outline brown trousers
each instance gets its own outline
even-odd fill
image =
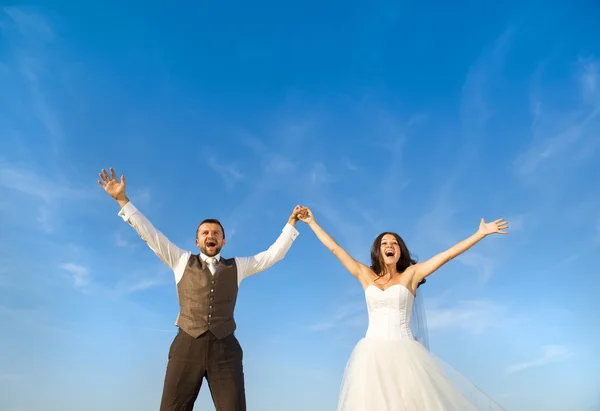
[[[216,411],[246,411],[246,405],[243,368],[242,364],[243,352],[239,342],[233,334],[219,340],[209,331],[197,338],[192,337],[180,329],[170,347],[162,397],[160,411],[192,411],[204,378],[207,380]]]

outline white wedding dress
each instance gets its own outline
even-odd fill
[[[505,410],[484,393],[450,367],[433,356],[420,342],[416,341],[411,330],[411,316],[415,299],[412,293],[403,285],[397,284],[384,290],[372,285],[366,289],[365,294],[369,318],[369,324],[366,336],[357,343],[348,361],[341,387],[338,407],[338,411],[472,411]]]

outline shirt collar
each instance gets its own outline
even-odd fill
[[[203,261],[206,262],[206,261],[209,257],[204,254],[201,252],[200,251],[200,256]],[[215,257],[217,264],[220,260],[220,253],[214,256],[214,259]]]

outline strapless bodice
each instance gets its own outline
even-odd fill
[[[414,297],[412,293],[404,286],[400,284],[396,284],[384,290],[372,285],[367,287],[365,291],[366,300],[368,311],[369,324],[365,337],[370,339],[387,340],[395,340],[414,339],[411,327],[411,316],[413,307]]]

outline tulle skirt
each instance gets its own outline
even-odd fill
[[[413,340],[383,341],[364,338],[359,341],[348,360],[340,391],[338,411],[498,411],[504,409],[455,370],[435,357],[418,342]]]

